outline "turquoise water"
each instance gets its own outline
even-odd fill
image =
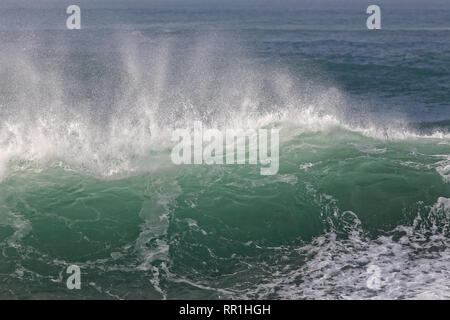
[[[449,298],[450,122],[450,26],[448,2],[432,2],[426,5],[405,1],[381,3],[383,30],[365,31],[365,3],[267,3],[255,9],[254,4],[169,4],[118,1],[111,5],[82,3],[82,31],[65,31],[65,8],[55,2],[42,2],[42,6],[10,3],[0,5],[0,161],[0,299],[93,299],[349,299],[372,298],[404,299]],[[211,128],[280,128],[280,167],[277,175],[261,176],[259,165],[173,165],[170,158],[172,131],[177,128],[191,128],[196,120]],[[81,268],[81,290],[66,289],[66,268],[74,263]],[[368,288],[369,267],[375,265],[381,270],[382,284],[378,289]]]

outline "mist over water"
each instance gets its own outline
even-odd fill
[[[0,7],[0,190],[0,298],[110,298],[114,299],[227,298],[265,299],[448,298],[448,238],[450,162],[448,133],[450,117],[449,77],[450,27],[446,18],[450,7],[441,1],[425,8],[416,3],[405,7],[406,0],[387,4],[383,30],[372,34],[365,29],[365,4],[289,2],[277,6],[268,2],[256,10],[251,3],[176,4],[136,2],[132,5],[119,2],[82,3],[82,31],[65,30],[65,6],[56,2],[28,3],[3,3]],[[205,128],[232,129],[280,128],[280,169],[276,176],[261,176],[256,165],[175,166],[170,162],[171,136],[175,128],[192,128],[195,121],[202,121]],[[71,264],[79,265],[83,273],[82,290],[67,290],[65,269]],[[380,268],[383,282],[377,291],[366,286],[371,264]]]

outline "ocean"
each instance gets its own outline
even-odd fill
[[[450,1],[441,1],[255,1],[79,1],[82,30],[66,30],[68,3],[59,1],[4,1],[0,5],[0,299],[449,299],[450,295]],[[259,164],[176,165],[171,162],[172,134],[176,128],[190,128],[199,120],[206,128],[279,129],[279,169],[276,175],[261,175]],[[366,29],[366,8],[373,3],[381,7],[381,30]],[[81,289],[69,290],[66,284],[70,264],[81,269]]]

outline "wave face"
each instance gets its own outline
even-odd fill
[[[354,24],[339,27],[339,22],[359,12],[353,5],[340,15],[320,4],[305,11],[302,5],[286,12],[282,7],[263,7],[255,19],[251,5],[230,6],[227,11],[213,5],[177,7],[136,3],[136,11],[116,3],[110,9],[107,3],[82,4],[84,24],[81,32],[68,31],[55,22],[66,9],[50,1],[38,9],[25,1],[25,10],[8,3],[0,5],[0,198],[0,298],[23,298],[202,299],[379,299],[450,298],[448,270],[450,206],[450,114],[449,77],[450,27],[445,19],[450,7],[442,5],[438,11],[406,10],[400,5],[389,7],[399,20],[375,35]],[[261,176],[258,165],[173,165],[170,160],[172,130],[191,127],[200,120],[205,127],[223,129],[280,128],[280,167],[277,176]],[[82,290],[67,290],[65,269],[74,263],[82,269]],[[409,28],[403,22],[421,11],[420,29]],[[374,267],[381,272],[378,288],[369,284]]]

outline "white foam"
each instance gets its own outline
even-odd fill
[[[448,270],[448,262],[450,258],[450,243],[448,237],[448,227],[450,220],[450,198],[439,197],[436,203],[418,215],[411,225],[399,226],[390,233],[374,238],[365,235],[356,214],[349,212],[340,213],[335,206],[333,216],[341,222],[347,221],[348,238],[340,238],[335,229],[298,248],[284,247],[274,248],[273,256],[284,256],[289,252],[288,264],[283,268],[279,266],[268,266],[268,273],[272,275],[254,287],[233,290],[233,297],[250,298],[315,299],[450,299],[450,270]],[[371,274],[367,272],[370,265],[380,269],[380,288],[369,288],[367,282]],[[333,207],[333,199],[329,204]],[[305,258],[307,262],[300,262]],[[294,263],[298,260],[299,264]]]
[[[42,167],[47,167],[60,160],[72,169],[83,170],[102,177],[155,170],[169,165],[164,153],[171,148],[170,136],[174,128],[192,128],[195,121],[202,121],[209,128],[256,128],[268,126],[282,126],[282,139],[289,139],[303,132],[331,130],[338,127],[378,139],[397,139],[420,138],[449,139],[448,135],[440,132],[421,135],[403,125],[380,127],[367,120],[364,125],[350,124],[345,121],[347,109],[353,102],[335,87],[327,87],[296,75],[296,78],[274,66],[250,65],[246,56],[240,56],[227,39],[218,37],[200,38],[182,50],[169,39],[155,41],[150,48],[140,44],[153,42],[137,32],[127,39],[116,39],[120,46],[116,79],[121,79],[114,99],[107,99],[113,94],[101,78],[89,94],[102,93],[94,100],[73,101],[68,93],[83,85],[66,78],[65,67],[72,62],[48,58],[46,65],[33,58],[42,48],[37,44],[31,44],[19,51],[14,48],[0,48],[0,79],[9,79],[4,85],[5,94],[0,102],[3,114],[0,124],[0,177],[6,174],[10,163],[20,161],[33,162]],[[66,88],[68,80],[74,88]],[[377,149],[366,152],[384,152]],[[441,171],[446,175],[446,165]],[[222,43],[228,43],[225,51]]]

